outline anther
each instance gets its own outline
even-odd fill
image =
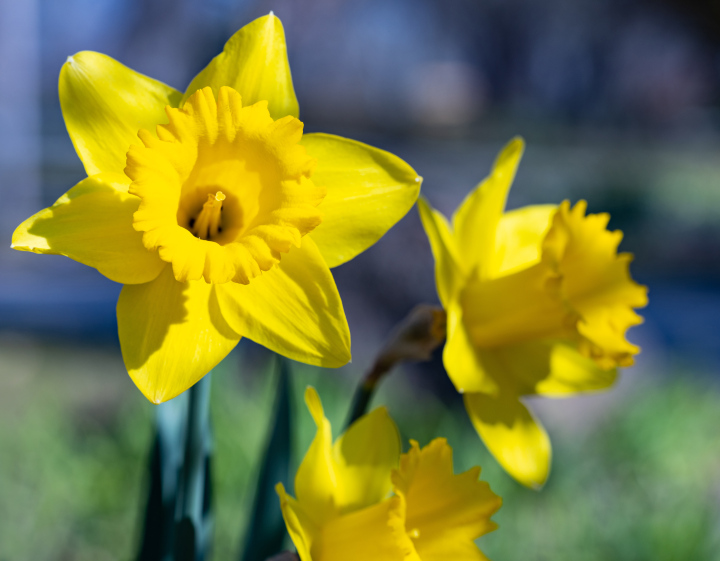
[[[191,232],[201,239],[205,240],[209,240],[216,236],[221,230],[221,214],[223,203],[226,197],[220,190],[214,194],[208,194],[208,198],[196,219],[191,219],[189,222]]]

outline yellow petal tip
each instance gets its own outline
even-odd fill
[[[506,145],[498,156],[494,166],[493,172],[504,171],[504,166],[513,161],[512,167],[516,168],[525,148],[525,143],[523,138],[519,136],[516,136]],[[514,176],[515,171],[513,168],[512,175]]]
[[[307,386],[305,393],[305,402],[317,426],[320,426],[324,418],[324,410],[319,396],[316,389],[311,386]]]
[[[533,466],[509,463],[508,458],[503,458],[504,461],[500,462],[510,475],[520,483],[526,487],[534,491],[541,491],[547,482],[551,471],[551,453],[549,449],[549,440],[548,447],[547,457]]]
[[[351,351],[349,345],[340,350],[342,351],[338,354],[336,358],[337,362],[330,367],[338,368],[346,365],[352,362],[352,358]]]
[[[67,57],[64,66],[68,65],[76,67],[83,63],[83,58],[87,63],[88,57],[95,55],[99,54],[93,51],[92,51],[82,50],[84,51],[79,51]],[[98,56],[104,56],[103,54]]]
[[[166,402],[183,392],[171,394],[169,392],[160,390],[156,387],[148,387],[139,383],[132,375],[136,372],[132,372],[131,377],[136,386],[147,400],[156,406]]]

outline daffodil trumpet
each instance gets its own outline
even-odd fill
[[[118,333],[126,370],[143,394],[154,404],[169,400],[195,384],[234,348],[242,336],[249,338],[288,358],[323,367],[340,367],[350,360],[350,335],[343,307],[330,268],[345,263],[372,245],[411,208],[418,196],[421,179],[401,158],[364,144],[328,134],[304,134],[289,68],[284,31],[279,19],[271,13],[246,25],[231,37],[222,51],[192,81],[184,93],[134,71],[103,54],[84,51],[69,57],[61,70],[59,84],[60,103],[68,132],[88,176],[50,206],[22,222],[12,236],[13,249],[63,255],[93,267],[111,280],[124,284],[117,306]]]
[[[497,527],[490,518],[500,508],[501,500],[485,482],[479,481],[480,467],[475,467],[461,474],[454,473],[451,447],[444,438],[437,438],[422,448],[413,440],[407,453],[401,454],[400,440],[397,428],[385,409],[378,408],[358,419],[333,443],[330,424],[325,416],[317,391],[308,387],[304,398],[317,428],[316,435],[298,469],[295,479],[295,497],[290,496],[281,484],[276,486],[286,525],[301,561],[397,561],[428,561],[440,559],[467,561],[486,559],[474,541]]]
[[[515,138],[500,152],[490,175],[471,192],[453,215],[451,223],[421,197],[417,205],[435,260],[435,273],[438,295],[447,315],[447,338],[442,358],[449,377],[463,396],[465,407],[479,436],[507,472],[524,485],[539,489],[549,476],[551,452],[550,441],[541,424],[521,400],[523,396],[561,397],[606,389],[615,382],[618,367],[631,365],[640,348],[626,340],[626,331],[643,320],[634,310],[647,304],[647,289],[633,281],[628,270],[632,255],[617,251],[623,233],[607,229],[609,214],[586,214],[586,203],[529,206],[505,212],[506,199],[524,149],[523,140]]]

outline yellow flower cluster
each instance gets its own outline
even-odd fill
[[[60,72],[60,100],[67,128],[88,176],[50,206],[24,221],[13,234],[12,247],[23,251],[67,255],[124,285],[117,306],[118,334],[127,371],[144,395],[155,404],[171,399],[199,381],[245,336],[291,359],[326,367],[338,367],[350,361],[350,332],[330,268],[345,263],[372,245],[410,209],[418,197],[421,179],[404,161],[380,149],[328,134],[304,134],[289,69],[283,26],[272,13],[240,29],[183,93],[137,73],[101,53],[81,52],[69,58]],[[525,145],[516,138],[501,152],[489,177],[468,195],[449,222],[422,198],[417,205],[435,257],[437,290],[447,316],[447,340],[442,359],[477,432],[503,467],[521,483],[539,489],[549,475],[551,451],[548,435],[521,399],[530,395],[560,397],[612,386],[619,366],[630,366],[640,349],[626,340],[626,331],[643,320],[634,310],[647,304],[646,288],[632,281],[628,271],[631,255],[616,252],[623,234],[607,230],[608,214],[586,214],[586,203],[533,206],[505,212],[505,202]],[[295,499],[277,485],[285,523],[302,561],[480,560],[485,558],[473,541],[496,527],[490,518],[502,502],[479,477],[480,468],[454,475],[451,448],[443,438],[401,454],[398,430],[384,408],[361,417],[334,443],[318,394],[310,387],[304,396],[318,431],[295,477]]]
[[[296,499],[288,495],[281,483],[277,487],[287,528],[302,561],[437,561],[449,559],[456,561],[477,561],[485,558],[473,541],[497,527],[489,518],[500,508],[501,499],[492,492],[487,483],[479,481],[479,466],[456,476],[453,471],[452,450],[444,439],[436,439],[422,449],[412,440],[409,452],[401,455],[398,430],[384,408],[378,408],[356,421],[333,444],[330,423],[325,417],[320,400],[314,388],[307,388],[304,399],[317,427],[316,435],[299,468],[295,480]]]

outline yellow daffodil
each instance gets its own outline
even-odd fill
[[[124,284],[117,307],[119,339],[128,373],[148,399],[159,404],[193,385],[228,354],[243,335],[294,360],[327,367],[341,366],[350,360],[350,335],[340,298],[329,268],[348,261],[374,243],[407,212],[416,199],[421,181],[414,170],[394,155],[349,139],[323,134],[304,135],[287,59],[284,31],[279,20],[271,14],[242,27],[182,94],[99,53],[81,52],[69,58],[61,70],[59,85],[60,102],[68,131],[88,176],[51,206],[23,222],[13,234],[12,247],[21,250],[64,255],[95,268],[114,281]]]
[[[422,199],[418,208],[435,257],[437,291],[447,314],[447,340],[443,356],[444,365],[457,390],[463,394],[466,409],[480,437],[504,468],[521,483],[535,488],[544,484],[549,473],[551,449],[547,433],[519,398],[536,395],[559,397],[607,388],[615,382],[617,366],[631,366],[639,348],[625,340],[626,329],[643,321],[633,310],[647,304],[647,290],[631,279],[628,268],[632,255],[616,252],[623,233],[607,230],[608,214],[585,214],[587,203],[531,206],[504,213],[506,198],[524,148],[522,139],[514,139],[501,152],[489,177],[470,193],[453,216],[452,225]]]
[[[313,388],[308,388],[304,398],[317,427],[317,433],[297,472],[295,482],[296,499],[287,494],[281,483],[277,487],[287,528],[302,561],[476,561],[486,559],[473,541],[497,527],[489,518],[500,508],[501,500],[490,489],[487,483],[479,481],[480,468],[476,467],[456,476],[453,471],[452,450],[444,439],[436,439],[422,449],[412,440],[410,452],[401,455],[398,430],[384,408],[379,408],[360,418],[333,444],[330,423],[325,417],[319,397]]]

